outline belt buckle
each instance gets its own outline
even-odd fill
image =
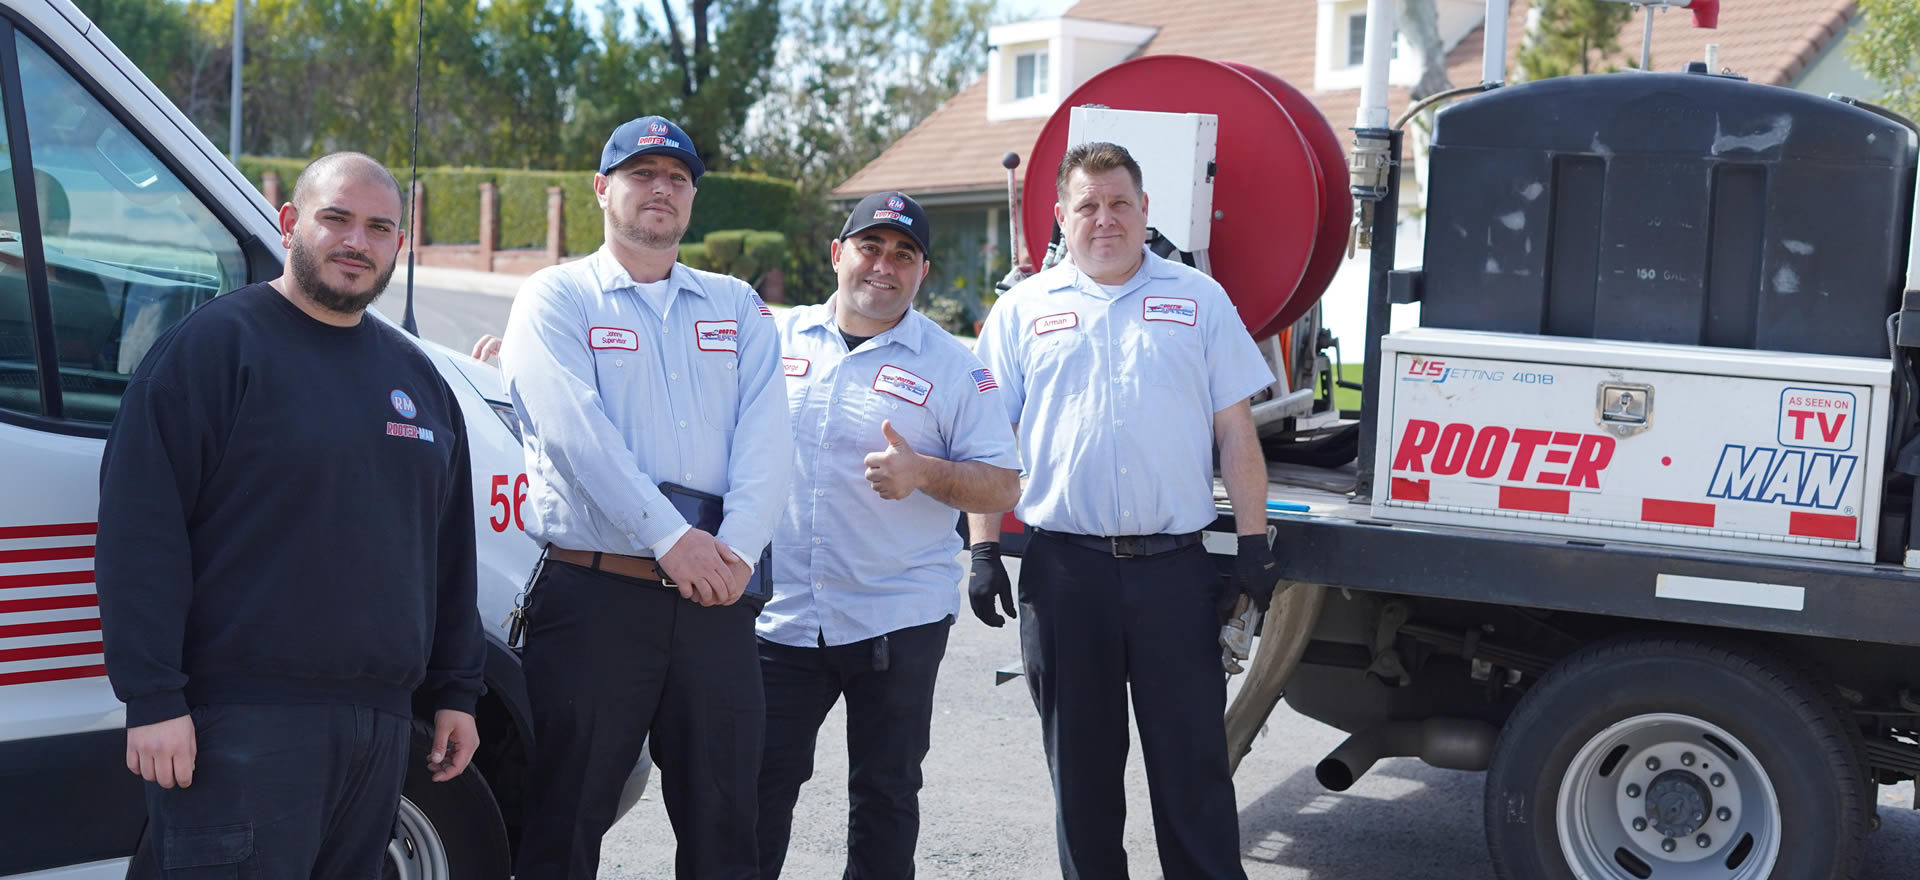
[[[1115,536],[1111,539],[1112,545],[1112,553],[1115,558],[1132,558],[1146,554],[1135,552],[1141,548],[1134,536]]]

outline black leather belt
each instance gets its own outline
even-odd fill
[[[1072,545],[1110,554],[1117,558],[1151,557],[1201,543],[1202,539],[1201,533],[1167,534],[1103,537],[1060,532],[1034,528],[1036,533],[1060,540]]]

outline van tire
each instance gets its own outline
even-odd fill
[[[1851,880],[1858,875],[1868,824],[1865,770],[1858,735],[1823,691],[1789,663],[1729,642],[1634,636],[1596,644],[1567,657],[1527,693],[1503,729],[1486,779],[1485,827],[1495,874],[1507,880],[1572,880],[1571,860],[1596,880],[1643,876],[1635,867],[1655,866],[1652,876],[1714,876],[1737,880]],[[1648,810],[1648,804],[1704,805],[1705,824]]]
[[[423,721],[415,721],[404,789],[383,875],[386,880],[508,880],[511,867],[509,844],[499,807],[477,764],[470,764],[461,775],[442,783],[434,783],[426,764],[432,741],[432,727]]]

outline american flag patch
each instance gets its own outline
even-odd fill
[[[751,293],[750,298],[755,305],[762,316],[772,318],[773,314],[770,309],[758,295],[757,293]]]
[[[982,393],[999,388],[996,380],[990,370],[984,367],[971,371],[971,376],[975,381],[978,392]]]

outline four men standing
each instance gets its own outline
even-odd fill
[[[1066,878],[1127,876],[1121,833],[1129,687],[1143,741],[1163,870],[1176,877],[1240,878],[1236,811],[1225,751],[1218,627],[1241,595],[1264,609],[1279,580],[1264,526],[1265,470],[1247,401],[1273,378],[1217,282],[1145,250],[1147,201],[1134,160],[1114,144],[1075,146],[1062,161],[1056,210],[1072,261],[1027,280],[996,304],[974,353],[910,307],[930,264],[928,216],[904,193],[878,193],[857,204],[830,252],[840,285],[826,304],[793,309],[777,322],[748,284],[677,263],[703,166],[684,132],[662,117],[641,117],[612,132],[595,178],[607,243],[591,257],[536,273],[517,296],[502,349],[506,385],[522,420],[529,482],[526,531],[545,551],[529,592],[524,663],[536,740],[516,876],[591,878],[623,784],[650,740],[679,844],[679,877],[777,878],[821,721],[842,695],[847,699],[851,810],[845,878],[911,878],[935,681],[957,607],[955,511],[972,514],[974,613],[994,627],[1013,601],[997,552],[999,514],[1015,506],[1034,530],[1020,588],[1021,640],[1057,798],[1060,859]],[[340,395],[366,384],[399,384],[386,401],[425,444],[385,474],[393,538],[418,537],[399,569],[336,577],[438,584],[415,608],[424,640],[386,662],[369,650],[303,669],[272,661],[271,625],[240,586],[274,559],[181,558],[225,496],[261,497],[230,462],[263,464],[274,450],[221,430],[257,399],[191,376],[163,337],[133,382],[103,465],[99,577],[111,675],[129,710],[129,767],[152,781],[158,868],[223,844],[186,839],[248,781],[225,773],[219,750],[302,732],[319,763],[370,760],[385,770],[364,786],[325,797],[302,835],[274,840],[274,864],[367,858],[396,801],[413,685],[441,709],[431,761],[439,779],[458,774],[472,754],[481,641],[474,617],[471,496],[457,406],[423,357],[359,314],[384,285],[399,241],[399,187],[371,159],[345,155],[314,163],[282,215],[293,270],[270,290],[235,292],[168,334],[247,358],[259,332],[311,358],[303,373],[337,375]],[[1214,446],[1241,537],[1235,578],[1223,583],[1198,538],[1213,518]],[[292,701],[380,712],[368,726],[231,706]],[[199,753],[216,790],[188,798],[200,726],[224,728]],[[771,601],[740,601],[771,542]],[[695,523],[671,495],[717,497],[719,513]],[[127,589],[142,569],[179,574],[169,591]],[[221,437],[218,469],[181,471]],[[341,346],[375,358],[369,363],[325,365]],[[186,627],[216,640],[181,656]],[[218,614],[197,596],[219,589],[231,595]],[[340,824],[356,808],[380,822]]]

